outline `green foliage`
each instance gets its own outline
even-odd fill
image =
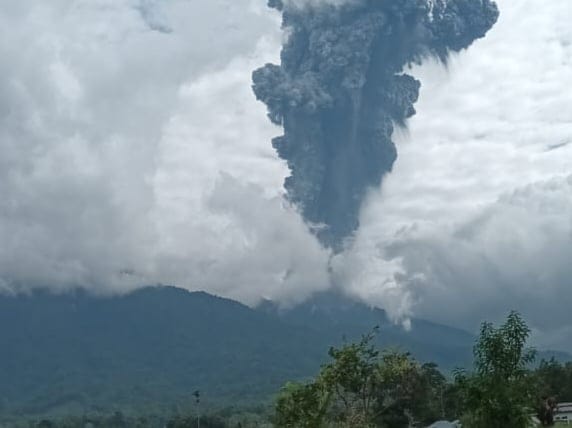
[[[154,418],[138,417],[129,417],[120,412],[116,412],[109,416],[86,416],[76,417],[72,416],[60,419],[43,419],[38,422],[25,422],[15,423],[14,425],[20,427],[34,428],[38,427],[43,428],[131,428],[153,428],[164,425],[161,421]]]
[[[201,389],[206,395],[205,405],[215,407],[230,405],[247,406],[271,401],[270,396],[287,381],[305,379],[314,374],[326,360],[328,346],[340,344],[342,335],[359,341],[360,334],[373,325],[380,324],[382,333],[375,339],[378,347],[402,346],[424,361],[436,359],[446,367],[466,364],[472,335],[458,330],[421,321],[414,321],[414,330],[406,332],[389,322],[384,312],[338,298],[313,301],[284,313],[268,307],[255,310],[235,302],[201,293],[193,293],[170,287],[151,287],[121,297],[100,299],[79,292],[59,295],[39,292],[26,296],[0,296],[0,349],[10,349],[0,360],[0,424],[15,417],[46,418],[109,412],[120,410],[127,414],[172,415],[174,406],[184,411],[190,390]]]
[[[525,347],[530,333],[529,329],[518,313],[512,311],[504,324],[496,329],[491,323],[483,323],[479,338],[474,349],[475,359],[475,373],[469,374],[462,371],[457,372],[456,379],[462,398],[465,412],[463,426],[467,428],[525,428],[530,426],[530,414],[533,413],[535,393],[533,379],[528,367],[534,361],[535,351]]]
[[[438,419],[456,419],[461,416],[465,428],[529,428],[540,385],[550,390],[566,391],[567,369],[572,369],[572,364],[562,366],[554,360],[543,362],[536,372],[529,370],[535,358],[535,351],[525,346],[531,331],[518,313],[512,312],[499,328],[484,322],[474,349],[474,370],[471,374],[461,370],[456,373],[454,384],[450,384],[434,363],[421,365],[407,353],[393,351],[380,353],[373,345],[374,333],[364,336],[361,341],[330,349],[330,362],[324,366],[314,381],[304,384],[288,384],[282,391],[276,403],[276,427],[324,427],[328,426],[402,428],[428,425]]]
[[[530,334],[530,330],[525,322],[519,314],[513,311],[509,315],[506,322],[496,330],[491,323],[483,323],[478,341],[475,347],[475,367],[478,374],[485,376],[490,375],[505,380],[509,380],[527,373],[529,364],[534,362],[536,351],[529,348],[525,348],[527,340]]]
[[[189,399],[189,391],[200,388],[206,399],[200,404],[207,414],[230,403],[234,406],[268,405],[272,394],[287,380],[307,379],[328,357],[325,351],[344,334],[358,342],[338,345],[330,349],[328,362],[313,382],[291,385],[282,391],[276,405],[276,419],[279,426],[312,426],[331,423],[350,426],[402,427],[413,421],[425,427],[437,419],[457,419],[462,413],[471,414],[466,405],[480,401],[468,394],[468,384],[476,390],[494,391],[496,381],[488,385],[484,380],[501,378],[513,386],[512,373],[519,373],[528,381],[526,349],[520,346],[527,337],[526,325],[516,315],[510,322],[520,328],[496,329],[485,323],[477,351],[476,379],[463,372],[464,382],[449,384],[434,364],[419,365],[409,354],[377,351],[399,344],[424,362],[436,358],[447,367],[467,364],[473,337],[468,333],[421,321],[414,321],[413,330],[406,333],[388,322],[383,313],[357,304],[346,306],[338,300],[309,303],[284,314],[251,309],[234,302],[207,295],[168,288],[149,288],[117,299],[95,299],[84,294],[53,296],[46,294],[14,297],[0,296],[0,349],[10,349],[0,360],[0,426],[35,428],[43,419],[59,428],[122,426],[121,418],[131,427],[164,427],[168,421],[183,423],[188,416],[172,419],[174,415],[190,415],[197,409]],[[536,399],[543,395],[558,397],[561,401],[572,401],[572,364],[562,365],[555,360],[544,360],[534,375]],[[235,408],[216,415],[231,427],[260,426],[268,421],[270,410],[249,409],[247,413]],[[380,335],[370,334],[359,340],[360,333],[376,323],[381,323]],[[507,401],[495,392],[493,404]],[[116,410],[123,412],[123,417],[107,416]]]
[[[30,420],[26,419],[14,420],[6,424],[0,423],[0,427],[21,428],[197,428],[197,416],[192,414],[174,416],[169,418],[137,416],[127,416],[120,412],[116,412],[111,415],[96,415],[70,416],[62,418],[44,418],[40,420]],[[241,428],[252,427],[267,428],[271,426],[267,415],[255,413],[241,409],[227,409],[219,412],[201,415],[200,422],[200,428]]]
[[[410,358],[408,354],[394,352],[390,352],[383,355],[381,363],[378,368],[378,380],[376,398],[376,421],[378,426],[382,426],[390,428],[400,428],[409,426],[409,422],[413,417],[411,408],[415,406],[414,401],[421,392],[422,382],[422,378],[419,364]]]
[[[166,428],[196,428],[198,424],[197,416],[188,416],[186,417],[178,417],[173,419],[167,423]],[[226,428],[227,426],[224,420],[218,417],[214,416],[209,416],[200,418],[200,427],[205,428]]]
[[[427,425],[444,416],[444,395],[447,384],[446,379],[438,369],[437,365],[433,363],[421,365],[407,353],[389,352],[384,354],[378,368],[375,421],[377,426],[392,428],[408,427],[412,424],[418,424]]]
[[[572,401],[572,363],[569,362],[564,364],[559,362],[553,357],[548,360],[543,359],[535,373],[535,382],[539,397],[554,397],[559,401],[569,402]]]
[[[419,415],[421,421],[424,425],[428,425],[434,421],[440,419],[452,419],[456,416],[455,409],[451,402],[450,398],[452,394],[451,386],[447,381],[446,377],[439,371],[438,366],[434,363],[426,363],[421,366],[421,383],[420,393],[414,403],[416,408],[415,413]]]
[[[375,391],[377,387],[377,381],[379,361],[379,353],[372,344],[375,334],[375,330],[369,334],[363,336],[360,342],[345,345],[340,348],[330,347],[329,354],[332,361],[323,367],[319,377],[319,382],[324,384],[326,389],[333,395],[332,408],[334,419],[353,424],[362,424],[367,427],[371,422],[372,403],[375,399]]]
[[[11,298],[0,296],[0,349],[10,349],[0,360],[0,424],[9,417],[25,416],[50,418],[87,413],[121,411],[127,414],[140,413],[168,415],[173,413],[172,406],[184,407],[190,391],[201,389],[205,395],[205,405],[215,407],[233,404],[245,406],[262,403],[287,380],[307,376],[319,368],[328,344],[312,330],[291,327],[277,317],[254,310],[235,302],[200,293],[193,293],[171,288],[149,288],[121,297],[106,299],[97,299],[83,294],[54,296],[41,294]],[[300,352],[301,344],[312,343],[310,349]]]
[[[287,383],[283,388],[276,402],[276,414],[274,420],[276,426],[283,427],[318,428],[325,426],[326,414],[331,396],[330,392],[326,390],[322,382],[319,381],[305,384],[297,383]]]
[[[445,379],[434,364],[420,366],[409,354],[396,351],[381,353],[373,346],[374,332],[363,337],[358,343],[347,344],[339,348],[332,347],[329,352],[331,361],[323,366],[321,371],[314,381],[304,384],[286,384],[276,402],[276,414],[274,422],[277,427],[323,427],[328,426],[357,427],[375,427],[396,428],[407,427],[414,421],[430,423],[437,419],[441,412],[443,393],[446,383]]]

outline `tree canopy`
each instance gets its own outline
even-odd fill
[[[405,428],[418,421],[429,423],[435,420],[441,415],[442,405],[442,396],[446,381],[434,364],[421,365],[407,353],[392,351],[379,352],[372,344],[375,332],[362,337],[361,342],[348,344],[338,348],[332,347],[329,352],[331,361],[323,366],[317,377],[310,382],[286,385],[278,397],[276,405],[275,426],[280,427],[324,427],[328,426]]]
[[[530,334],[530,330],[520,315],[511,311],[505,323],[498,327],[486,322],[482,324],[479,337],[474,348],[474,371],[468,375],[465,371],[458,371],[456,377],[462,396],[464,412],[463,419],[463,426],[469,428],[525,428],[530,426],[535,404],[535,396],[534,379],[529,369],[535,358],[535,350],[525,347]]]
[[[305,383],[289,383],[282,390],[276,403],[275,426],[280,427],[366,427],[403,428],[413,426],[426,426],[439,419],[461,419],[465,428],[526,428],[532,425],[531,415],[536,413],[539,395],[557,390],[568,393],[565,379],[569,379],[572,364],[563,366],[554,360],[542,362],[536,371],[531,369],[537,352],[526,345],[531,331],[518,312],[511,312],[504,323],[497,327],[487,322],[482,324],[474,349],[474,366],[471,371],[459,370],[455,372],[453,382],[449,382],[434,363],[420,364],[407,353],[396,351],[379,351],[372,345],[375,331],[362,337],[361,341],[329,350],[330,362],[324,365],[315,379]]]

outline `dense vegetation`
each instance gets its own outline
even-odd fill
[[[204,428],[244,427],[349,428],[405,428],[415,426],[424,427],[439,419],[461,419],[464,428],[527,428],[531,426],[531,417],[542,403],[540,399],[549,395],[572,401],[572,363],[561,364],[554,359],[542,361],[537,369],[530,368],[535,356],[535,351],[525,346],[530,332],[524,320],[516,313],[511,313],[504,324],[497,328],[485,322],[474,347],[474,366],[472,370],[458,370],[453,378],[447,379],[433,363],[420,364],[410,354],[394,350],[379,351],[375,345],[376,330],[355,343],[347,343],[329,350],[329,360],[312,380],[304,382],[287,382],[277,397],[272,414],[265,412],[264,407],[250,412],[232,409],[200,417],[200,426]],[[129,427],[145,428],[149,427],[190,428],[198,425],[198,416],[190,413],[166,419],[158,417],[127,417],[117,412],[111,416],[89,416],[14,422],[13,427],[73,428],[98,427],[120,428]]]
[[[192,293],[174,288],[164,287],[143,289],[128,295],[111,298],[95,298],[80,292],[58,295],[43,293],[13,297],[0,295],[0,420],[10,415],[39,417],[121,412],[125,415],[136,415],[141,413],[169,415],[185,409],[191,392],[199,388],[203,394],[203,406],[218,409],[232,405],[249,406],[271,401],[273,395],[286,380],[297,380],[311,377],[326,360],[329,346],[341,344],[344,336],[349,340],[356,340],[374,325],[380,325],[380,334],[375,338],[378,347],[396,346],[409,350],[421,361],[435,361],[447,369],[470,364],[470,350],[474,336],[463,331],[415,319],[410,333],[389,322],[383,312],[333,296],[325,296],[289,311],[281,311],[269,303],[258,309],[252,309],[236,302],[202,293]]]
[[[24,418],[13,420],[4,425],[0,422],[0,427],[21,428],[196,428],[199,423],[201,428],[228,428],[256,427],[263,428],[272,426],[267,415],[240,411],[234,412],[222,411],[214,414],[200,415],[190,413],[169,418],[154,416],[125,416],[122,412],[117,412],[111,415],[95,415],[73,416],[58,418],[45,418],[38,420],[32,420]]]
[[[331,362],[323,366],[316,379],[305,383],[289,383],[283,389],[277,400],[274,421],[276,427],[303,427],[307,428],[346,427],[364,428],[369,427],[392,428],[424,427],[439,419],[461,419],[464,428],[530,428],[533,416],[543,406],[542,397],[549,395],[558,396],[564,400],[570,400],[570,364],[563,366],[555,360],[543,361],[537,370],[530,370],[536,351],[525,347],[530,331],[523,319],[513,311],[501,327],[495,328],[491,323],[484,323],[474,349],[474,366],[472,371],[458,370],[452,381],[447,381],[434,364],[419,364],[409,354],[392,351],[381,352],[372,345],[374,335],[366,335],[360,342],[330,349]]]
[[[277,426],[315,426],[317,420],[349,426],[375,426],[398,427],[405,423],[427,424],[436,419],[455,419],[461,416],[479,426],[495,427],[480,421],[511,405],[512,400],[526,403],[526,412],[538,405],[538,398],[549,394],[572,402],[572,363],[561,364],[556,358],[542,360],[537,370],[530,371],[531,354],[523,347],[529,330],[518,316],[512,315],[504,326],[484,325],[476,347],[474,371],[451,371],[454,365],[469,367],[473,336],[462,331],[413,319],[413,330],[408,333],[389,323],[383,312],[328,296],[283,313],[268,303],[256,311],[232,301],[170,288],[150,288],[121,298],[97,299],[81,294],[56,296],[44,294],[0,299],[0,427],[30,426],[75,427],[178,427],[193,426],[197,409],[190,392],[201,389],[202,426],[268,426],[272,420]],[[359,339],[360,333],[379,323],[375,333]],[[499,390],[498,378],[511,381]],[[496,364],[511,355],[511,365]],[[487,407],[493,396],[496,410]],[[303,415],[292,413],[289,409],[304,411]]]
[[[313,381],[306,383],[289,383],[283,389],[277,400],[275,422],[277,427],[300,427],[315,428],[336,425],[352,427],[387,426],[406,427],[412,422],[427,424],[434,421],[446,413],[445,396],[448,385],[444,376],[439,372],[434,364],[419,365],[409,354],[391,351],[381,353],[372,345],[373,334],[366,336],[358,343],[330,349],[331,362],[323,366],[321,372]]]

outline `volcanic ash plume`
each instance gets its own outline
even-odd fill
[[[324,225],[316,230],[321,242],[335,250],[341,250],[344,239],[357,229],[360,206],[369,186],[379,186],[385,173],[390,172],[397,156],[392,136],[395,125],[403,126],[407,118],[415,114],[414,104],[418,98],[420,82],[403,72],[405,66],[433,56],[445,63],[450,52],[465,49],[475,40],[484,36],[498,18],[498,8],[492,0],[357,0],[341,2],[269,0],[269,6],[282,12],[283,26],[288,36],[281,53],[281,65],[268,64],[253,73],[253,88],[257,98],[267,104],[270,121],[284,127],[284,135],[274,139],[273,144],[280,157],[287,161],[291,174],[285,181],[288,198],[300,208],[305,219],[312,224]]]

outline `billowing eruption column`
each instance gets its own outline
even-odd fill
[[[465,49],[475,40],[484,36],[498,18],[498,8],[492,0],[347,0],[336,5],[326,0],[269,0],[269,6],[283,12],[283,27],[289,35],[281,53],[281,66],[268,64],[253,73],[253,88],[257,98],[267,104],[270,121],[284,127],[284,135],[273,139],[273,145],[281,158],[287,160],[291,174],[285,181],[288,198],[300,208],[306,221],[324,226],[317,229],[318,236],[325,245],[339,252],[345,239],[357,229],[361,203],[369,187],[379,186],[384,175],[391,170],[397,156],[392,137],[395,125],[403,126],[407,118],[415,114],[414,104],[418,98],[420,82],[404,72],[405,66],[433,56],[445,62],[450,52]]]

